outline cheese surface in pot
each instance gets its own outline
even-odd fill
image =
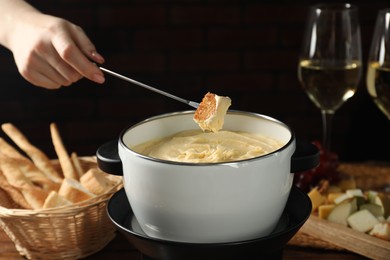
[[[193,163],[210,163],[227,162],[243,160],[267,154],[279,149],[283,145],[280,141],[258,134],[234,131],[204,132],[200,130],[188,130],[180,132],[170,136],[150,141],[131,147],[132,150],[144,155],[160,159],[171,161]]]

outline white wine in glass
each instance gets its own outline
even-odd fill
[[[358,18],[358,10],[356,6],[349,4],[318,4],[310,7],[302,48],[299,59],[298,72],[298,78],[304,90],[308,96],[321,111],[323,126],[323,135],[322,146],[325,152],[331,152],[331,132],[333,116],[340,106],[355,94],[362,74],[362,62],[360,30]]]
[[[377,17],[375,28],[371,44],[368,60],[366,82],[367,89],[369,94],[377,106],[390,121],[390,8],[388,9],[380,10]]]

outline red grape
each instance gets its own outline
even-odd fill
[[[337,169],[339,164],[338,155],[333,152],[325,151],[324,149],[318,141],[313,141],[313,144],[317,146],[320,152],[320,161],[319,165],[315,168],[304,172],[295,173],[294,180],[294,184],[298,187],[304,191],[308,192],[322,180],[327,180],[331,183],[337,182],[340,178],[340,174]]]

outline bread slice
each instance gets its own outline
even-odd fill
[[[42,189],[38,188],[34,186],[27,186],[25,187],[19,188],[19,189],[28,203],[30,204],[33,209],[38,209],[42,208],[43,204],[49,193],[49,192],[46,191]]]
[[[106,176],[103,172],[96,168],[90,168],[80,179],[80,183],[91,192],[97,195],[103,194],[115,186],[115,183]]]
[[[95,196],[94,194],[89,191],[78,181],[74,179],[65,178],[62,183],[60,188],[58,192],[59,195],[74,203],[80,202],[91,198]]]
[[[51,191],[45,200],[44,205],[43,203],[43,208],[51,208],[70,205],[73,203],[62,196],[61,196],[55,191]]]
[[[231,104],[231,99],[228,97],[224,97],[208,92],[204,97],[198,107],[194,115],[194,120],[199,126],[203,131],[207,131],[216,132],[222,129],[224,123],[224,119],[228,109]]]

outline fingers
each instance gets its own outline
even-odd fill
[[[50,45],[46,44],[36,47],[36,52],[32,53],[28,61],[25,65],[26,67],[21,72],[22,76],[31,83],[35,85],[50,89],[56,89],[62,86],[68,86],[84,77],[98,83],[104,83],[104,78],[101,71],[97,67],[97,66],[87,59],[85,55],[81,52],[70,38],[63,38],[67,36],[63,36],[52,39],[52,43]],[[95,52],[91,52],[91,56],[97,61],[105,60]]]
[[[62,60],[58,54],[53,47],[50,48],[45,46],[37,48],[37,51],[30,54],[25,62],[17,64],[21,75],[27,80],[34,85],[50,89],[56,89],[62,86],[68,86],[82,78],[82,75],[80,74]]]
[[[32,71],[31,69],[29,73],[21,73],[24,78],[28,81],[36,86],[45,87],[43,88],[52,89],[57,89],[63,86],[68,86],[72,83],[70,83],[63,78],[57,71],[50,67],[45,66],[47,68],[43,69],[40,69],[43,67],[37,67],[33,70]]]
[[[73,24],[69,24],[69,34],[75,43],[78,48],[90,59],[100,64],[104,63],[104,58],[97,52],[95,47],[83,30],[82,28]]]
[[[63,86],[59,83],[53,80],[53,77],[48,77],[45,75],[39,72],[36,72],[33,77],[29,77],[22,74],[23,77],[28,81],[34,85],[37,86],[49,89],[57,89]]]
[[[68,26],[64,33],[58,35],[54,38],[52,42],[54,47],[61,58],[70,66],[80,74],[85,77],[97,83],[105,83],[104,75],[100,69],[92,62],[89,60],[99,63],[103,63],[104,59],[95,49],[95,47],[80,27],[72,24],[67,24]]]
[[[100,54],[95,51],[92,51],[90,54],[91,59],[101,64],[104,63],[105,60],[104,59]]]

